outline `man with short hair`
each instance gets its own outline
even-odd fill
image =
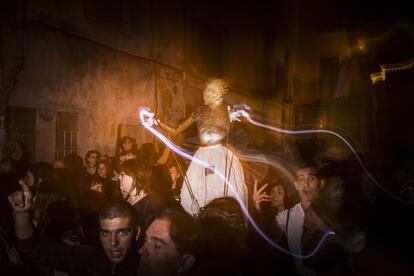
[[[138,256],[136,246],[136,242],[140,233],[135,212],[129,204],[122,202],[116,202],[110,203],[102,209],[99,215],[101,249],[96,248],[84,245],[67,245],[54,242],[47,240],[41,240],[35,232],[30,213],[30,209],[33,204],[32,195],[29,188],[23,181],[18,182],[22,186],[22,190],[16,192],[9,196],[9,202],[13,209],[15,217],[15,230],[20,251],[27,255],[29,259],[37,263],[47,265],[61,271],[67,272],[73,275],[135,275],[138,263]]]
[[[183,211],[172,209],[167,209],[153,220],[146,231],[146,241],[140,249],[140,259],[137,276],[150,276],[188,275],[192,270],[195,264],[198,248],[198,228],[193,218],[188,214]]]
[[[315,225],[317,227],[323,228],[323,223],[315,213],[310,208],[312,201],[316,199],[324,185],[325,181],[320,175],[318,168],[311,164],[305,164],[296,171],[296,177],[295,186],[300,197],[301,201],[291,208],[279,212],[276,217],[276,221],[280,230],[283,231],[287,239],[289,250],[296,255],[304,255],[302,248],[302,240],[303,228],[305,220],[305,214],[306,216],[308,211],[312,216],[312,221]],[[303,263],[303,259],[299,258],[295,258],[295,264],[297,272],[301,275],[313,275],[313,271],[305,266]]]

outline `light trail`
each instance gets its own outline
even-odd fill
[[[343,137],[337,133],[329,130],[319,129],[321,130],[287,130],[268,125],[257,121],[251,118],[250,114],[246,111],[250,110],[250,107],[244,104],[238,105],[236,109],[230,110],[229,118],[237,118],[235,120],[241,116],[247,119],[251,124],[267,129],[281,133],[291,135],[317,134],[329,134],[334,136],[340,139],[344,143],[345,143],[354,155],[358,162],[365,172],[371,181],[372,181],[383,191],[393,198],[397,200],[406,204],[413,204],[413,191],[411,187],[406,187],[405,190],[409,192],[409,196],[408,200],[402,198],[395,195],[388,190],[384,187],[374,178],[360,158],[359,156],[350,143]]]
[[[246,207],[241,199],[240,199],[231,182],[227,180],[225,176],[219,171],[214,171],[222,180],[226,182],[233,193],[247,219],[251,225],[260,236],[267,242],[275,248],[280,251],[296,258],[303,259],[309,258],[313,256],[319,249],[323,242],[327,237],[331,235],[335,235],[335,233],[330,230],[325,232],[321,239],[312,252],[305,255],[297,254],[286,249],[282,247],[265,234],[256,223],[250,215]],[[144,108],[139,109],[139,118],[142,125],[163,143],[167,146],[173,151],[179,155],[206,168],[209,168],[211,164],[205,162],[201,160],[194,157],[187,152],[183,150],[172,142],[165,136],[154,128],[152,127],[154,120],[154,113],[151,112]]]

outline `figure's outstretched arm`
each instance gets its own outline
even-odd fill
[[[194,121],[193,116],[192,114],[182,122],[181,121],[180,125],[176,128],[171,127],[160,121],[157,121],[157,122],[162,129],[168,132],[173,136],[175,136],[181,133],[193,124]]]

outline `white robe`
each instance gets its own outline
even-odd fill
[[[193,160],[190,165],[186,173],[186,179],[183,180],[187,181],[199,205],[197,206],[191,196],[188,188],[184,181],[181,191],[181,203],[186,211],[193,215],[197,213],[199,209],[203,207],[212,200],[220,197],[227,196],[238,198],[243,204],[247,205],[247,190],[242,165],[237,157],[231,150],[220,144],[210,146],[200,147],[193,157],[211,165],[210,168],[206,168],[200,164]],[[225,182],[223,178],[218,176],[217,172],[228,179],[228,192],[225,194]]]

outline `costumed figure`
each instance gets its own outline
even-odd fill
[[[207,82],[203,95],[205,105],[201,107],[175,129],[157,120],[158,125],[163,129],[175,135],[179,134],[190,126],[195,122],[197,123],[198,134],[201,145],[192,157],[210,165],[206,168],[197,162],[191,162],[186,173],[180,197],[182,205],[186,211],[192,214],[196,214],[200,208],[204,207],[207,203],[216,198],[223,197],[238,197],[246,206],[247,202],[247,189],[245,183],[243,168],[237,156],[227,146],[228,135],[230,123],[228,111],[226,107],[223,103],[223,96],[228,89],[229,84],[221,79],[214,79]],[[225,177],[226,181],[218,175],[220,174]],[[232,184],[232,188],[228,187]]]

